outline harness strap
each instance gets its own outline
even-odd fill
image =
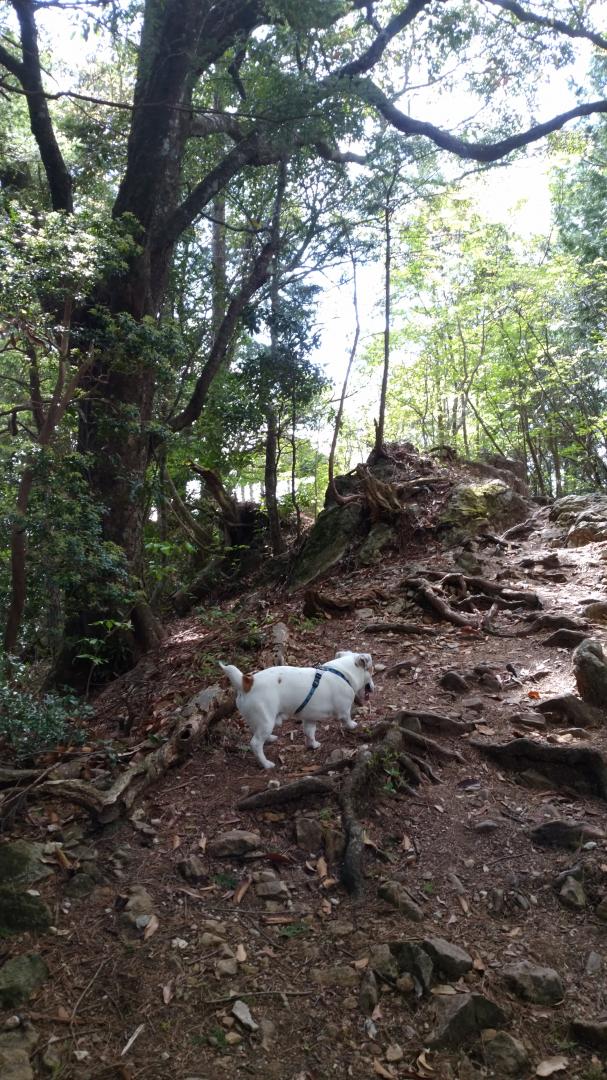
[[[309,702],[317,689],[323,674],[327,672],[338,676],[347,683],[348,686],[353,689],[349,679],[340,671],[328,665],[324,665],[316,669],[311,687],[303,702],[295,711],[293,715],[299,714]]]
[[[308,703],[314,694],[319,684],[323,674],[323,670],[319,669],[316,669],[312,685],[307,695],[301,705],[295,710],[294,715],[296,715],[302,711]]]
[[[321,670],[326,671],[338,676],[347,683],[350,688],[353,689],[352,685],[346,675],[340,671],[328,665],[323,665]]]

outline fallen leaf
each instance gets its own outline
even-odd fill
[[[456,989],[452,986],[448,984],[439,984],[431,989],[431,994],[439,996],[447,996],[456,995],[457,993]]]
[[[68,857],[64,851],[60,847],[56,847],[54,851],[54,856],[58,864],[64,869],[70,869],[73,865],[72,861]]]
[[[445,812],[445,808],[439,804],[434,804],[434,808],[443,815]]]
[[[540,694],[537,690],[530,690],[527,694],[528,697],[533,700],[539,700],[541,695]],[[546,1075],[551,1075],[549,1074],[545,1074]],[[544,1075],[544,1074],[540,1074],[540,1075]]]
[[[569,1064],[568,1059],[560,1055],[543,1060],[537,1067],[535,1075],[542,1077],[547,1077],[552,1075],[557,1072],[565,1070]]]
[[[66,1022],[70,1021],[71,1017],[71,1013],[63,1006],[59,1005],[57,1009],[57,1019],[61,1022]]]
[[[364,957],[355,961],[353,966],[359,970],[365,969],[368,965],[369,961],[369,957]]]
[[[323,856],[320,856],[316,863],[316,872],[321,879],[321,880],[325,879],[328,875],[328,866],[326,861]]]
[[[409,851],[414,850],[414,846],[410,837],[406,834],[404,834],[401,842],[401,846],[405,851]]]
[[[430,1064],[426,1056],[428,1051],[424,1050],[418,1057],[416,1061],[416,1065],[421,1069],[426,1071],[430,1073],[435,1072],[433,1068]]]
[[[373,1069],[375,1074],[388,1080],[394,1080],[395,1074],[391,1069],[388,1069],[383,1066],[379,1059],[374,1059],[373,1064]]]
[[[239,963],[243,963],[246,961],[247,957],[246,949],[242,943],[238,943],[235,954],[236,959]]]
[[[143,936],[144,940],[148,940],[159,928],[159,921],[157,916],[153,913],[150,917],[149,921],[146,926],[144,932]]]
[[[464,914],[469,915],[470,911],[469,905],[465,897],[461,895],[458,895],[458,901],[461,907]]]
[[[172,839],[172,849],[175,850],[180,847],[181,843],[181,839],[178,835],[174,835]]]
[[[327,877],[322,880],[322,888],[327,889],[335,887],[338,883],[338,879],[331,877]]]
[[[239,883],[234,892],[232,899],[234,904],[239,905],[252,884],[252,877],[244,877]]]
[[[164,1004],[168,1005],[172,999],[174,995],[174,983],[168,983],[162,987],[162,996]]]
[[[207,836],[203,833],[200,837],[198,841],[198,846],[202,852],[206,851],[207,843]]]

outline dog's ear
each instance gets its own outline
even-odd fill
[[[341,650],[343,651],[338,651],[335,655],[335,659],[345,656],[350,655],[350,651],[345,651]]]
[[[373,667],[371,654],[367,654],[359,653],[355,661],[356,665],[361,667],[367,670],[371,671]]]

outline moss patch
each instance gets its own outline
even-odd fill
[[[41,932],[47,931],[51,924],[51,916],[48,907],[37,897],[4,885],[0,889],[0,936],[28,931]]]

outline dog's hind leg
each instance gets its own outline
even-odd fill
[[[255,716],[248,715],[247,720],[250,726],[254,730],[254,734],[249,744],[258,761],[264,769],[271,769],[275,767],[275,763],[268,760],[264,752],[264,743],[267,741],[275,741],[276,737],[272,735],[272,730],[274,726],[274,721],[262,713]]]
[[[307,747],[311,749],[318,749],[321,744],[315,739],[316,725],[314,722],[304,719],[302,724]]]

